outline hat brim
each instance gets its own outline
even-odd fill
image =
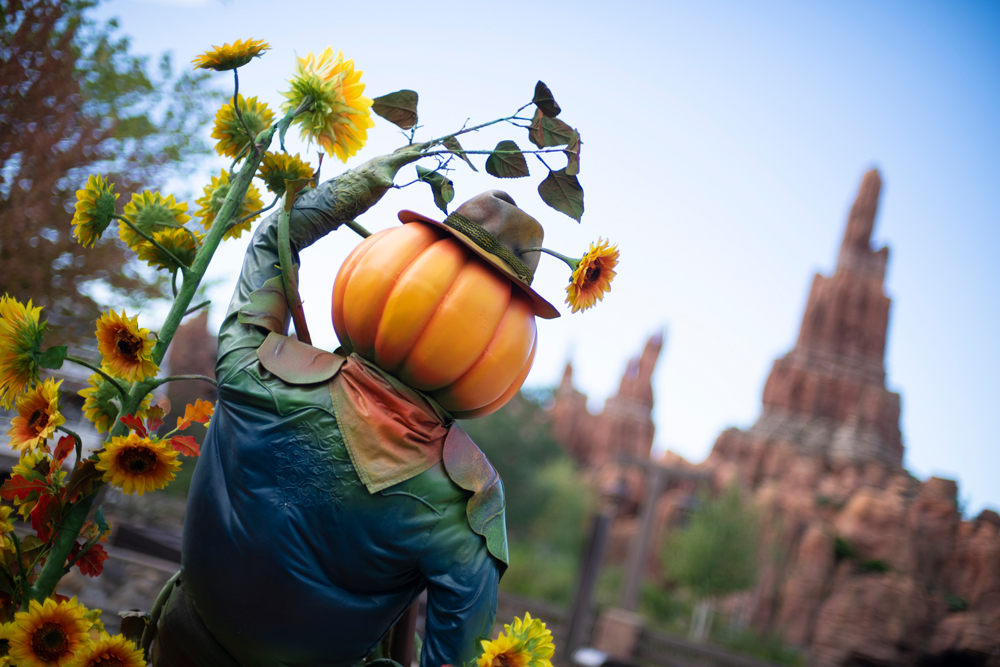
[[[402,223],[421,222],[432,225],[446,232],[461,242],[473,252],[505,275],[510,278],[512,283],[528,296],[531,301],[534,314],[542,319],[554,319],[561,316],[558,310],[519,278],[504,261],[484,250],[470,238],[462,233],[442,223],[410,210],[401,210],[397,216]]]

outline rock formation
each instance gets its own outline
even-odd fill
[[[706,461],[693,466],[671,453],[660,464],[708,472],[717,490],[738,481],[759,509],[763,534],[759,575],[755,589],[726,601],[722,607],[748,619],[758,631],[782,635],[787,643],[803,647],[811,665],[822,667],[918,665],[1000,665],[1000,515],[988,509],[969,522],[959,513],[956,482],[935,478],[921,482],[902,469],[903,447],[899,426],[900,398],[885,387],[884,355],[890,302],[882,290],[889,249],[870,248],[881,184],[877,171],[866,173],[851,211],[833,276],[815,275],[795,348],[775,362],[765,386],[761,416],[750,429],[728,429],[720,435]],[[653,424],[644,425],[653,403],[649,381],[662,341],[653,340],[628,370],[618,397],[609,400],[601,416],[586,413],[586,397],[572,387],[572,369],[568,367],[552,407],[553,433],[582,464],[592,470],[623,451],[639,457],[652,445]],[[652,544],[657,549],[664,535],[689,509],[693,485],[681,483],[660,496]],[[626,515],[615,531],[624,542],[637,523]],[[658,566],[655,552],[646,561],[651,572]]]

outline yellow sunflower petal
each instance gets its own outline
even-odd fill
[[[11,662],[19,667],[63,667],[73,661],[76,652],[88,644],[90,624],[85,618],[87,610],[74,599],[60,603],[48,598],[43,604],[32,599],[28,611],[16,613],[10,638],[10,652]]]
[[[159,368],[152,358],[152,352],[155,342],[150,338],[148,329],[140,329],[136,317],[129,319],[123,310],[120,316],[112,310],[103,315],[98,321],[96,334],[98,346],[106,372],[130,382],[139,381],[155,376],[159,372]]]
[[[162,488],[175,478],[176,471],[180,469],[180,464],[176,460],[178,453],[172,449],[164,442],[141,438],[137,433],[133,432],[126,436],[115,437],[100,454],[96,469],[104,471],[103,480],[121,488],[127,494],[137,493],[142,496],[146,491]]]
[[[83,650],[78,657],[78,663],[73,667],[107,667],[111,665],[118,667],[145,667],[142,651],[136,648],[134,643],[120,634],[113,636],[104,635],[98,642]]]
[[[6,409],[13,407],[17,396],[31,384],[38,380],[39,370],[34,354],[40,348],[44,325],[39,322],[41,307],[33,307],[30,299],[26,305],[5,294],[0,300],[0,406]]]
[[[610,291],[610,284],[616,274],[615,269],[619,261],[619,253],[617,245],[609,247],[609,241],[598,239],[597,244],[591,244],[590,250],[583,257],[573,272],[570,283],[567,287],[566,303],[571,305],[573,313],[589,309],[604,298],[604,294]]]
[[[93,424],[98,433],[108,432],[110,426],[118,416],[119,408],[112,403],[112,399],[120,399],[120,395],[111,383],[105,381],[103,377],[95,373],[88,378],[89,386],[79,391],[78,395],[85,399],[83,410],[85,418]],[[145,419],[153,396],[147,395],[143,400],[135,415],[138,419]]]
[[[12,438],[10,444],[13,449],[20,450],[36,448],[54,435],[57,427],[65,422],[65,418],[58,410],[60,381],[48,379],[17,398],[17,408],[18,416],[11,419],[11,428],[6,434]]]
[[[253,58],[261,56],[265,51],[271,49],[270,45],[261,40],[251,39],[245,40],[237,40],[231,44],[225,44],[221,47],[217,46],[192,60],[195,68],[210,69],[217,71],[226,71],[240,67],[250,62]]]
[[[273,121],[274,115],[266,103],[257,101],[256,96],[246,101],[242,95],[237,95],[237,103],[243,118],[242,124],[236,113],[231,100],[223,104],[216,115],[211,137],[218,140],[215,149],[219,155],[236,158],[256,135],[268,128]],[[251,134],[248,135],[243,123],[245,123]]]
[[[164,198],[159,192],[146,191],[133,194],[131,201],[125,205],[123,213],[137,228],[146,234],[152,236],[154,232],[164,229],[183,225],[192,218],[186,214],[188,206],[185,202],[176,202],[172,194]],[[131,249],[135,250],[148,241],[125,223],[120,223],[119,228],[119,236]]]
[[[321,146],[330,155],[344,161],[355,154],[367,142],[367,129],[374,127],[370,109],[373,101],[363,95],[365,85],[360,82],[362,72],[354,70],[354,60],[345,60],[341,51],[335,56],[330,46],[317,57],[311,51],[306,57],[298,59],[296,74],[290,82],[292,90],[282,94],[288,99],[281,105],[284,112],[296,109],[307,98],[314,100],[311,109],[300,115],[293,121],[301,126],[301,134],[304,139]]]
[[[120,195],[113,192],[114,185],[99,175],[90,175],[86,187],[76,192],[77,201],[75,205],[75,212],[71,222],[74,226],[73,234],[79,243],[85,247],[92,247],[102,235],[111,222],[116,211],[116,201]]]

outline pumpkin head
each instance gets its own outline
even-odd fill
[[[340,268],[333,290],[333,324],[342,346],[373,362],[411,387],[427,393],[456,418],[481,417],[500,408],[516,394],[531,368],[536,344],[535,316],[531,298],[505,275],[449,234],[425,222],[413,222],[374,234],[358,245]]]

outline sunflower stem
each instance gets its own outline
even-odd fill
[[[191,314],[211,304],[211,300],[207,300],[197,305],[192,307],[185,311],[184,316]]]
[[[156,635],[158,622],[163,609],[174,587],[179,581],[181,572],[177,571],[167,582],[161,590],[156,599],[151,610],[145,627],[143,630],[140,641],[140,647],[143,653],[143,656],[148,662],[149,658],[149,649]]]
[[[156,383],[154,388],[171,381],[192,380],[200,380],[212,384],[213,386],[217,386],[216,380],[207,376],[196,374],[170,376],[163,378],[158,378],[154,381]]]
[[[343,221],[342,225],[343,224],[363,238],[368,238],[372,234],[365,227],[353,220]]]
[[[64,361],[69,361],[85,367],[97,373],[106,381],[111,383],[117,390],[124,399],[128,395],[125,389],[119,382],[104,371],[98,366],[91,363],[75,357],[67,355]]]
[[[63,574],[64,566],[100,488],[99,484],[92,492],[68,508],[64,515],[44,564],[34,586],[30,586],[26,597],[41,602],[51,595]]]
[[[255,143],[255,136],[250,129],[248,124],[244,118],[241,110],[238,104],[238,93],[239,87],[238,68],[233,68],[234,78],[234,86],[233,105],[235,112],[248,139],[248,146],[249,146]],[[256,150],[256,146],[254,145],[254,149]]]
[[[244,222],[257,216],[271,209],[276,205],[280,198],[278,194],[272,202],[272,203],[265,207],[256,211],[249,213],[235,220],[230,227],[233,228]]]
[[[294,269],[289,236],[290,213],[296,193],[287,188],[284,194],[284,203],[278,214],[277,234],[279,259],[281,272],[281,280],[287,304],[289,308],[298,339],[307,344],[311,344],[311,337],[309,333],[300,296],[297,287],[297,279]]]
[[[171,283],[172,293],[175,299],[178,295],[177,280],[178,272],[175,268],[175,270],[171,272]]]
[[[152,236],[141,230],[130,220],[126,216],[116,214],[112,217],[124,222],[134,231],[141,236],[159,250],[164,253],[183,270],[187,271],[187,265],[178,258],[168,249],[155,240]]]
[[[28,593],[30,586],[27,580],[27,574],[24,569],[20,540],[17,536],[15,531],[11,531],[10,536],[14,544],[16,557],[17,559],[20,594],[19,606],[22,611],[27,611],[29,603],[29,598]]]
[[[582,260],[571,258],[554,251],[540,247],[532,247],[521,250],[522,253],[535,251],[536,252],[541,252],[555,257],[563,261],[564,261],[574,272]]]
[[[82,455],[82,439],[77,433],[61,425],[56,429],[73,437],[75,443],[76,461],[76,465],[79,465]]]

